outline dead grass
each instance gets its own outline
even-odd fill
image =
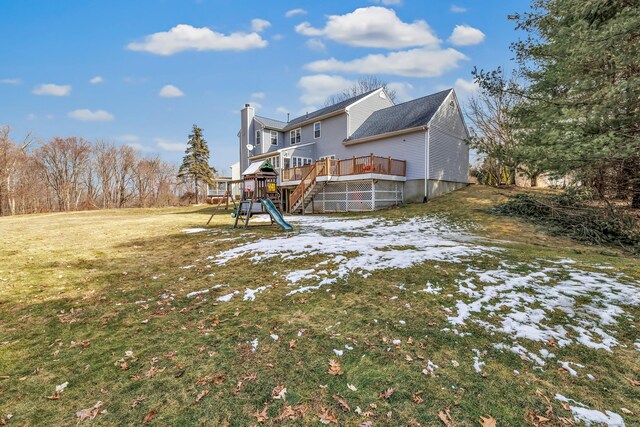
[[[259,421],[255,414],[268,404],[266,425],[319,425],[319,415],[327,411],[338,419],[338,425],[357,425],[369,419],[375,425],[440,425],[437,412],[449,406],[456,425],[479,425],[480,416],[494,416],[500,425],[530,425],[531,412],[550,419],[544,426],[561,425],[560,417],[571,416],[552,395],[561,392],[600,410],[627,408],[637,415],[623,415],[629,426],[640,422],[637,388],[624,378],[639,379],[638,354],[633,345],[608,353],[575,347],[555,350],[561,358],[580,361],[598,380],[570,376],[553,366],[541,373],[514,354],[491,349],[496,338],[478,325],[466,325],[464,338],[442,330],[449,327],[443,307],[454,306],[455,277],[466,270],[467,265],[429,262],[407,269],[379,271],[366,278],[356,275],[325,291],[290,296],[283,277],[272,273],[313,266],[320,260],[314,257],[292,261],[251,263],[238,259],[221,268],[206,258],[259,237],[281,236],[277,228],[264,227],[232,231],[229,213],[218,213],[206,233],[182,234],[184,227],[203,227],[210,213],[205,207],[168,209],[107,211],[0,218],[0,377],[0,418],[10,425],[75,425],[77,412],[104,401],[95,418],[82,424],[103,425],[138,425],[147,417],[150,425],[253,425]],[[475,233],[500,241],[506,262],[523,262],[543,257],[571,257],[586,265],[604,263],[629,276],[640,279],[638,261],[614,251],[580,246],[568,240],[546,236],[528,224],[489,215],[485,210],[515,190],[472,187],[424,204],[389,210],[378,214],[397,221],[425,213],[443,215],[460,224],[470,224]],[[633,306],[630,319],[619,322],[619,340],[628,345],[638,340],[638,308]],[[226,304],[215,299],[230,292],[272,284],[273,288],[250,301],[242,301],[241,294]],[[415,294],[397,289],[400,283],[423,285],[429,280],[444,288],[440,295]],[[473,370],[473,347],[485,351],[485,376]],[[344,374],[328,375],[329,359],[339,360]],[[271,397],[275,386],[287,387],[286,402]],[[287,405],[296,408],[290,420],[278,420]],[[429,360],[440,367],[433,376],[423,374]],[[187,293],[209,288],[209,293],[188,299]],[[55,399],[56,386],[67,382],[69,386]],[[395,390],[388,400],[378,396],[390,387]],[[350,410],[344,412],[338,398],[345,400]],[[490,269],[494,261],[476,261]],[[258,349],[252,352],[252,340],[258,339]],[[546,347],[536,342],[531,349]],[[334,349],[345,351],[337,357]]]

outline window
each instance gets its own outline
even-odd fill
[[[278,145],[278,132],[274,130],[271,130],[271,145]]]
[[[299,167],[312,164],[313,160],[311,158],[297,157],[292,157],[292,161],[293,167]]]
[[[298,129],[292,130],[290,132],[290,144],[292,144],[292,145],[300,142],[301,140],[301,128],[296,128]]]
[[[319,160],[324,160],[328,159],[335,160],[335,155],[326,155],[328,156],[323,156],[319,157]]]
[[[256,136],[255,141],[256,145],[260,145],[261,143],[262,132],[261,130],[257,130],[256,132]]]
[[[316,139],[321,137],[321,122],[315,122],[313,126],[314,130],[314,139]]]
[[[268,159],[269,163],[276,169],[280,168],[280,158],[279,156],[275,156]]]

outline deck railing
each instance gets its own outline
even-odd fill
[[[293,208],[300,200],[304,199],[307,190],[308,190],[315,184],[317,175],[317,169],[314,165],[310,165],[310,169],[308,173],[301,180],[301,181],[291,194],[290,197],[290,204]]]
[[[311,168],[315,166],[315,176],[344,176],[373,173],[378,174],[385,175],[406,176],[406,161],[402,160],[394,159],[390,157],[383,157],[371,155],[338,160],[332,159],[325,159],[317,161],[314,165],[308,165],[281,170],[281,182],[296,181],[300,181],[309,174]]]

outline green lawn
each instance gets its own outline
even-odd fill
[[[292,221],[296,231],[288,236],[272,226],[233,231],[230,213],[219,212],[208,227],[209,207],[101,211],[0,218],[0,425],[163,425],[244,426],[249,425],[438,426],[450,415],[450,426],[480,426],[481,417],[495,417],[498,426],[567,425],[589,410],[623,418],[627,426],[640,425],[640,308],[640,261],[614,249],[580,246],[569,240],[552,237],[519,220],[492,216],[485,211],[514,190],[473,186],[422,205],[413,205],[376,213],[333,215],[331,220],[306,217]],[[207,230],[185,234],[184,229],[201,227]]]

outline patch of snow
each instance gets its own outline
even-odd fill
[[[205,294],[209,292],[209,289],[202,289],[204,290],[195,291],[191,292],[186,295],[187,298],[190,298],[198,295]]]
[[[622,417],[618,414],[608,410],[604,413],[596,410],[590,409],[587,405],[568,398],[560,394],[556,394],[555,398],[562,402],[568,403],[571,411],[575,420],[579,422],[582,421],[588,427],[593,424],[598,425],[605,425],[611,427],[625,427],[625,423]],[[573,402],[576,406],[569,404]]]
[[[257,338],[251,341],[252,348],[252,352],[255,352],[257,350],[258,346],[258,340]]]
[[[333,349],[333,352],[338,356],[342,356],[344,352],[343,350]]]
[[[538,265],[516,266],[511,271],[505,267],[494,270],[481,270],[469,269],[467,273],[473,275],[465,280],[458,280],[459,293],[470,297],[456,301],[456,314],[447,318],[452,325],[462,325],[469,321],[479,324],[489,331],[504,333],[515,339],[522,338],[535,341],[546,342],[553,340],[562,347],[576,342],[591,348],[611,351],[612,347],[618,345],[617,339],[606,328],[617,323],[618,318],[626,315],[622,305],[640,305],[640,293],[637,286],[625,282],[621,275],[614,277],[597,272],[588,272],[576,269],[571,263],[564,262],[558,266],[542,268]],[[567,322],[549,323],[549,319],[557,312],[567,315]],[[479,317],[480,313],[489,315],[491,322]]]
[[[277,341],[279,338],[280,337],[276,334],[271,334],[270,337],[275,341]]]
[[[206,229],[204,228],[186,228],[181,230],[184,233],[189,234],[198,233],[206,231]]]
[[[472,349],[476,354],[477,355],[473,357],[474,362],[474,366],[473,364],[474,369],[477,373],[481,373],[482,371],[482,367],[486,365],[486,363],[480,360],[481,355],[480,351],[476,349]]]
[[[234,296],[240,292],[238,291],[237,290],[223,296],[219,297],[216,299],[217,301],[226,302],[230,301],[233,297]]]
[[[562,366],[562,368],[568,371],[571,376],[577,376],[577,371],[573,369],[570,365],[573,365],[582,368],[585,366],[578,363],[572,362],[568,362],[560,361],[559,359],[558,363]]]
[[[356,271],[363,276],[379,270],[395,268],[408,268],[426,261],[460,262],[468,257],[498,251],[500,249],[485,247],[473,242],[477,239],[458,227],[448,225],[446,221],[431,217],[416,217],[400,223],[396,223],[380,218],[342,219],[315,216],[312,218],[292,217],[290,221],[303,225],[299,234],[260,239],[220,253],[215,257],[217,265],[223,265],[232,260],[241,258],[257,263],[274,258],[285,260],[291,260],[318,255],[326,257],[326,277],[320,277],[315,269],[292,271],[285,276],[292,286],[302,280],[315,281],[315,287],[305,287],[301,292],[309,291],[345,278]]]
[[[391,342],[395,345],[399,345],[401,344],[401,340],[397,339],[395,339]]]
[[[197,266],[195,265],[189,265],[180,267],[182,269],[191,269]]]
[[[243,298],[243,300],[248,301],[246,300],[254,301],[256,297],[254,296],[258,293],[262,292],[268,288],[267,286],[262,286],[255,289],[246,288]]]
[[[349,350],[353,350],[353,347],[349,345],[345,344],[345,349]]]
[[[437,287],[433,286],[430,282],[427,282],[427,287],[421,290],[423,292],[435,295],[439,294],[442,289],[441,287]]]

